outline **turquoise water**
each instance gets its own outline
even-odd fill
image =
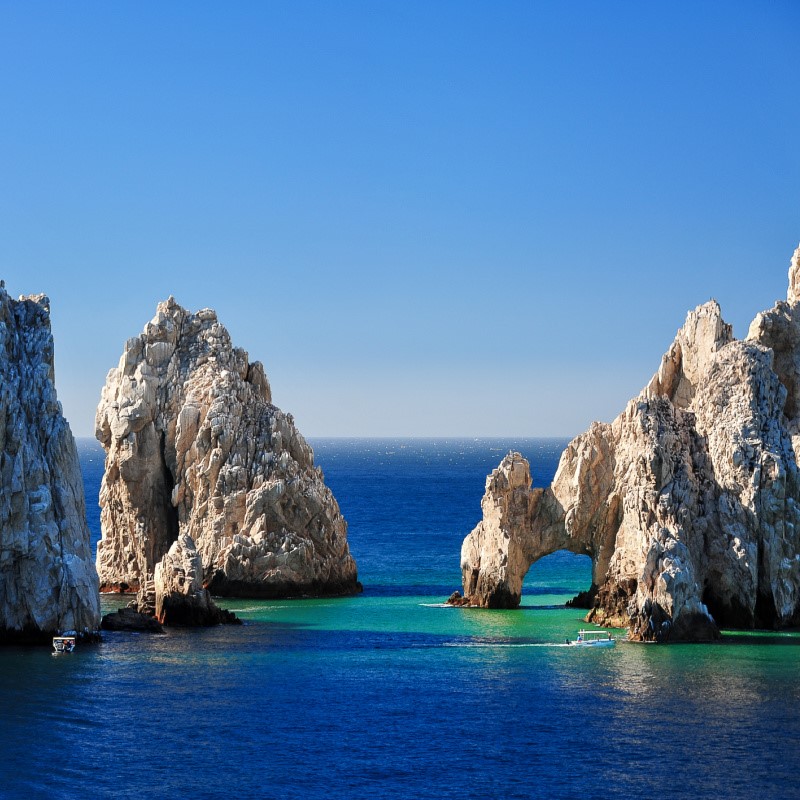
[[[59,658],[37,649],[0,649],[0,798],[46,797],[349,798],[603,798],[612,797],[787,798],[800,796],[800,654],[798,634],[728,634],[719,645],[642,646],[622,642],[612,650],[577,650],[560,645],[582,625],[579,613],[562,604],[589,583],[589,560],[564,553],[544,558],[529,573],[520,610],[497,612],[439,606],[459,584],[459,551],[462,538],[478,520],[485,476],[511,446],[531,458],[536,484],[548,483],[564,443],[555,440],[381,441],[318,440],[311,443],[350,524],[350,542],[366,590],[359,597],[284,602],[239,600],[224,603],[243,618],[245,626],[170,632],[164,636],[107,634],[102,643]],[[96,497],[103,459],[92,443],[80,442],[87,496]],[[99,536],[96,508],[90,499],[90,525]]]

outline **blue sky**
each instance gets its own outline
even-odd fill
[[[611,420],[648,380],[689,309],[715,296],[740,337],[755,313],[785,295],[787,263],[800,238],[800,59],[800,5],[792,2],[646,3],[374,2],[96,3],[0,3],[0,273],[12,294],[45,292],[51,296],[58,394],[76,435],[90,435],[100,388],[127,338],[138,333],[169,294],[191,309],[214,307],[236,343],[265,364],[277,405],[293,413],[305,435],[574,435],[595,419]]]

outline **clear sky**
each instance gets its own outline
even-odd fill
[[[276,404],[293,414],[305,435],[573,435],[594,419],[612,419],[649,379],[689,309],[715,296],[740,337],[754,314],[785,295],[788,261],[800,238],[800,4],[793,2],[353,2],[20,2],[0,2],[0,273],[12,295],[45,291],[51,297],[58,393],[76,435],[90,435],[102,383],[128,337],[138,334],[168,294],[189,308],[214,307],[236,343],[265,364]]]

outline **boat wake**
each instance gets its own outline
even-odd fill
[[[547,648],[564,648],[571,647],[571,645],[564,643],[532,642],[513,643],[507,642],[447,642],[442,645],[446,647],[467,648],[534,648],[538,647]]]
[[[282,605],[272,604],[256,605],[239,608],[231,606],[230,610],[237,614],[242,613],[248,613],[265,611],[284,610],[293,610],[293,604],[300,601],[293,599],[280,604]],[[316,608],[330,607],[335,604],[329,603],[321,603],[313,607]]]

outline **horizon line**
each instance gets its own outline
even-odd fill
[[[301,434],[305,440],[319,439],[332,440],[371,440],[390,439],[416,441],[443,439],[477,440],[488,439],[546,439],[559,440],[564,439],[571,440],[577,435],[558,435],[552,434],[544,435],[524,434],[458,435],[398,435],[386,434],[364,435],[309,435]],[[73,434],[74,439],[95,441],[101,444],[94,436]]]

